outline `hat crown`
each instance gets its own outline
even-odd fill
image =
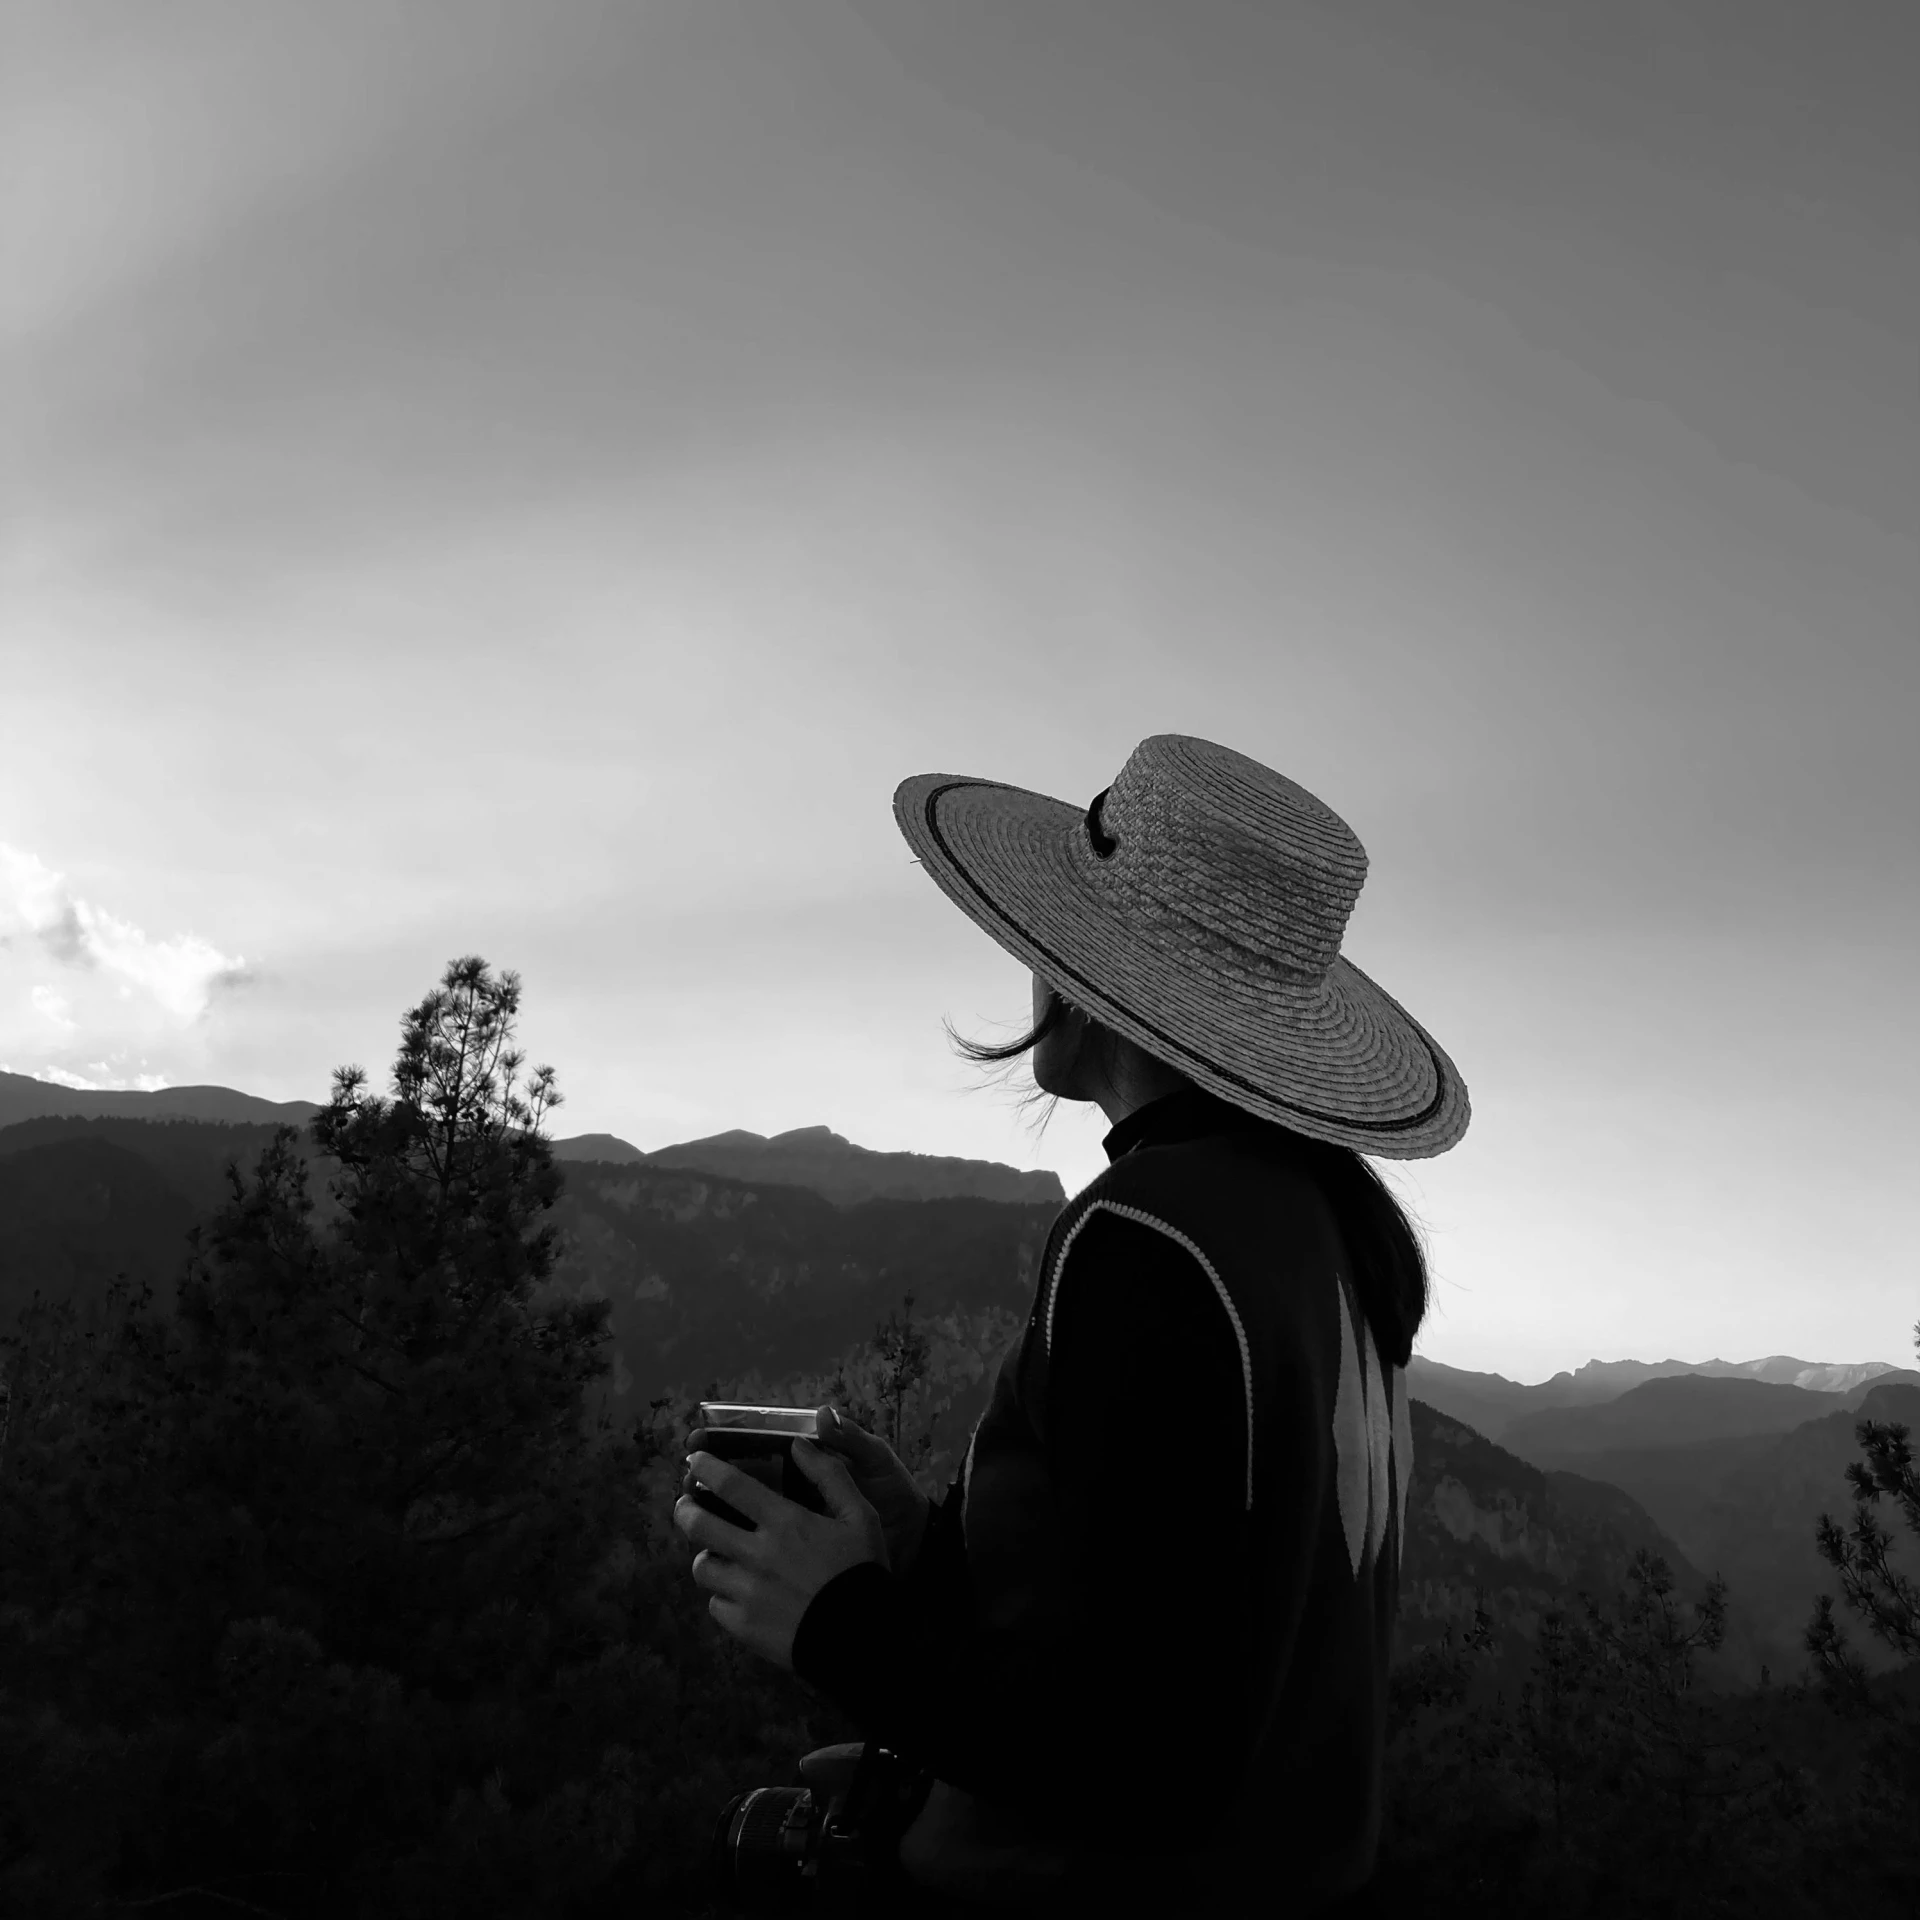
[[[1253,968],[1304,986],[1322,981],[1333,966],[1368,867],[1366,851],[1346,821],[1309,791],[1244,754],[1193,736],[1166,734],[1143,739],[1100,800],[1099,819],[1104,855],[1082,834],[1082,862],[1125,899],[1131,912],[1161,934],[1186,935]]]

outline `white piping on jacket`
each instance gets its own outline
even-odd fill
[[[1050,1359],[1053,1317],[1057,1293],[1066,1258],[1075,1237],[1097,1210],[1103,1210],[1155,1229],[1186,1249],[1204,1270],[1229,1317],[1239,1347],[1246,1404],[1247,1433],[1245,1510],[1252,1511],[1253,1495],[1254,1401],[1250,1349],[1238,1311],[1212,1263],[1189,1237],[1171,1225],[1139,1209],[1105,1199],[1092,1202],[1062,1242],[1048,1286],[1044,1330],[1045,1347]]]

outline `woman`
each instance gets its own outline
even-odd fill
[[[1378,1851],[1388,1661],[1411,1450],[1404,1371],[1427,1300],[1426,1267],[1406,1220],[1362,1157],[1433,1156],[1464,1134],[1468,1097],[1454,1065],[1409,1015],[1338,952],[1367,860],[1350,828],[1310,793],[1242,754],[1184,735],[1149,737],[1087,810],[987,780],[919,775],[895,792],[895,819],[936,884],[1033,975],[1035,1029],[1010,1049],[966,1048],[982,1061],[1031,1051],[1039,1088],[1105,1109],[1108,1168],[1064,1208],[1050,1231],[1025,1332],[1004,1361],[956,1482],[933,1508],[883,1442],[829,1416],[824,1444],[798,1448],[831,1511],[809,1514],[695,1450],[689,1474],[748,1510],[758,1530],[735,1529],[684,1497],[675,1510],[718,1624],[838,1702],[862,1730],[937,1776],[898,1853],[909,1878],[958,1904],[1051,1911],[1336,1911],[1366,1887]]]

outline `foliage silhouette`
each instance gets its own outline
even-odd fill
[[[1449,1638],[1397,1665],[1390,1688],[1389,1802],[1379,1873],[1380,1899],[1431,1915],[1744,1915],[1806,1920],[1844,1910],[1856,1919],[1907,1920],[1920,1906],[1920,1660],[1891,1675],[1869,1676],[1846,1656],[1824,1601],[1808,1634],[1811,1676],[1735,1697],[1705,1693],[1693,1683],[1693,1660],[1724,1635],[1727,1593],[1717,1578],[1687,1621],[1674,1604],[1671,1573],[1657,1556],[1639,1552],[1609,1613],[1584,1594],[1578,1615],[1551,1609],[1538,1623],[1530,1674],[1512,1701],[1497,1686],[1485,1611],[1462,1643]],[[1871,1525],[1871,1502],[1890,1491],[1913,1518],[1915,1483],[1904,1429],[1866,1420],[1858,1430],[1873,1466],[1849,1469],[1858,1507],[1853,1548],[1824,1515],[1822,1537],[1856,1607],[1901,1650],[1914,1654],[1912,1590],[1886,1562],[1887,1536]]]
[[[1851,1652],[1827,1595],[1819,1595],[1804,1638],[1823,1696],[1833,1711],[1862,1730],[1864,1750],[1849,1811],[1848,1854],[1869,1869],[1882,1889],[1920,1913],[1920,1686],[1900,1690],[1872,1685],[1860,1660]],[[1905,1658],[1905,1676],[1920,1680],[1920,1586],[1889,1562],[1893,1535],[1879,1523],[1876,1510],[1882,1495],[1892,1495],[1915,1538],[1920,1540],[1920,1486],[1906,1424],[1863,1419],[1855,1435],[1868,1460],[1849,1464],[1846,1477],[1854,1492],[1854,1523],[1847,1533],[1824,1511],[1816,1524],[1820,1554],[1839,1572],[1845,1602],[1864,1617],[1871,1632]],[[1914,1327],[1916,1351],[1920,1352],[1919,1321]]]
[[[540,1123],[557,1099],[549,1069],[521,1084],[512,1038],[519,982],[465,958],[405,1017],[391,1098],[372,1097],[358,1069],[342,1069],[313,1137],[336,1171],[323,1209],[292,1130],[281,1130],[194,1239],[171,1314],[123,1286],[96,1312],[38,1307],[7,1344],[11,1399],[0,1483],[0,1711],[11,1759],[0,1826],[0,1906],[50,1913],[253,1908],[279,1915],[581,1912],[633,1856],[652,1742],[674,1692],[658,1655],[632,1631],[639,1443],[583,1419],[584,1393],[604,1369],[604,1305],[540,1297],[554,1251],[542,1221],[558,1185]]]
[[[1920,1539],[1920,1477],[1916,1473],[1906,1424],[1865,1419],[1856,1426],[1856,1439],[1869,1459],[1849,1465],[1846,1476],[1855,1494],[1855,1518],[1849,1535],[1823,1511],[1816,1526],[1820,1553],[1840,1574],[1846,1603],[1865,1617],[1872,1632],[1910,1660],[1920,1659],[1920,1585],[1891,1565],[1887,1555],[1894,1536],[1878,1523],[1877,1508],[1882,1494],[1893,1496],[1916,1539]],[[1834,1618],[1830,1597],[1821,1595],[1806,1633],[1806,1649],[1813,1655],[1829,1697],[1845,1710],[1860,1707],[1866,1699],[1865,1670],[1848,1650],[1845,1635]],[[1915,1346],[1920,1353],[1920,1321],[1915,1324]]]
[[[513,1046],[520,983],[469,957],[405,1016],[388,1096],[344,1068],[307,1144],[280,1130],[197,1233],[170,1304],[124,1279],[96,1298],[32,1301],[0,1348],[0,1911],[39,1915],[498,1916],[713,1915],[698,1874],[714,1814],[739,1787],[788,1779],[800,1753],[857,1732],[795,1680],[746,1655],[711,1623],[672,1518],[692,1400],[659,1398],[623,1429],[604,1411],[606,1308],[553,1284],[555,1170],[542,1128],[558,1092]],[[1851,1535],[1822,1515],[1821,1540],[1851,1607],[1909,1660],[1900,1674],[1865,1675],[1824,1604],[1807,1632],[1812,1678],[1719,1697],[1693,1683],[1694,1660],[1725,1632],[1725,1587],[1684,1609],[1665,1561],[1641,1552],[1619,1592],[1541,1616],[1521,1683],[1502,1677],[1486,1593],[1472,1619],[1394,1666],[1380,1901],[1422,1915],[1905,1917],[1920,1909],[1920,1614],[1873,1509],[1889,1493],[1920,1533],[1920,1494],[1904,1427],[1863,1420]],[[709,1397],[832,1404],[888,1440],[934,1496],[957,1472],[971,1422],[1023,1320],[1006,1307],[918,1315],[910,1292],[898,1311],[816,1371],[712,1382]]]

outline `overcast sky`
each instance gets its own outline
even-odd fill
[[[976,773],[1086,803],[1147,733],[1194,732],[1278,767],[1345,815],[1373,859],[1346,949],[1450,1048],[1475,1101],[1464,1144],[1395,1174],[1429,1229],[1437,1293],[1422,1352],[1531,1379],[1598,1357],[1913,1361],[1920,937],[1920,168],[1911,98],[1920,16],[1907,2],[1636,4],[974,0],[230,4],[7,0],[0,106],[0,327],[7,449],[0,582],[0,1065],[99,1085],[220,1082],[274,1097],[322,1097],[336,1064],[389,1065],[401,1014],[461,952],[522,972],[525,1040],[569,1095],[556,1131],[612,1130],[639,1144],[824,1122],[860,1143],[1055,1167],[1071,1192],[1104,1165],[1098,1110],[1062,1106],[1045,1135],[948,1051],[939,1022],[997,1039],[1028,1013],[1028,978],[912,867],[889,798],[912,772]]]

